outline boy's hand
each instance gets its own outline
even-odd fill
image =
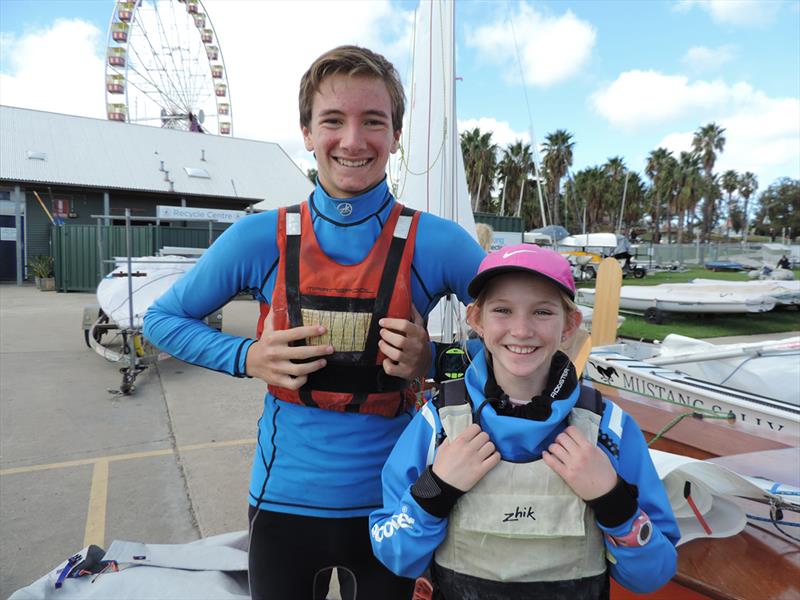
[[[412,304],[412,321],[396,318],[384,318],[379,321],[380,329],[379,349],[387,358],[383,361],[382,365],[386,374],[410,380],[419,377],[424,377],[428,371],[431,364],[432,356],[428,333],[424,326],[424,320]]]
[[[554,443],[549,446],[548,451],[543,451],[543,460],[551,469],[555,471],[576,494],[585,501],[592,500],[604,495],[613,489],[617,481],[617,474],[607,456],[593,443],[589,441],[577,427],[571,425],[555,438]]]
[[[334,352],[333,346],[289,346],[290,342],[318,336],[326,332],[326,328],[320,325],[304,326],[275,331],[273,327],[273,314],[271,310],[266,319],[261,338],[250,346],[246,358],[246,373],[251,376],[260,378],[269,384],[294,390],[298,389],[305,384],[308,374],[318,370],[327,365],[324,356]],[[291,361],[315,358],[320,356],[319,360],[306,363],[296,363]]]
[[[479,482],[501,459],[500,454],[496,450],[487,433],[483,432],[478,424],[472,423],[462,433],[453,440],[447,439],[439,446],[432,467],[434,472],[441,480],[463,492],[467,492]]]

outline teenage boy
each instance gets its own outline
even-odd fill
[[[316,577],[332,566],[354,575],[358,598],[410,598],[413,581],[394,576],[373,557],[367,516],[382,504],[380,470],[398,437],[413,416],[415,398],[408,385],[429,370],[432,355],[422,320],[442,296],[453,291],[465,305],[470,299],[466,288],[485,253],[458,224],[402,207],[389,192],[385,173],[389,155],[398,149],[404,108],[404,94],[396,69],[383,56],[356,46],[341,46],[321,55],[303,76],[299,89],[300,123],[306,149],[316,154],[318,177],[315,191],[300,205],[245,217],[226,231],[183,278],[150,308],[145,321],[145,336],[159,347],[182,360],[241,377],[259,377],[268,384],[249,489],[251,597],[295,600],[312,597]],[[235,337],[207,327],[199,320],[245,289],[262,303],[257,340]]]

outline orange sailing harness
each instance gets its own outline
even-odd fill
[[[392,417],[414,405],[415,397],[406,380],[386,374],[381,364],[386,357],[378,348],[380,318],[386,317],[411,319],[411,268],[419,213],[396,203],[367,257],[355,265],[342,265],[327,257],[318,244],[307,201],[300,205],[279,209],[277,242],[280,255],[275,286],[270,307],[262,306],[262,319],[270,309],[274,312],[273,327],[278,330],[319,323],[328,329],[325,335],[300,341],[297,345],[333,345],[334,353],[326,357],[327,366],[309,375],[306,384],[297,391],[270,385],[269,390],[278,400],[336,411],[357,412]]]

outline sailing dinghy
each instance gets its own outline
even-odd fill
[[[800,337],[774,342],[720,346],[672,334],[661,345],[627,342],[593,348],[586,366],[585,375],[590,381],[631,394],[722,417],[730,414],[732,423],[746,424],[764,436],[777,435],[800,442]]]
[[[720,291],[742,292],[752,294],[773,297],[778,305],[800,305],[800,281],[770,280],[724,281],[719,280],[696,278],[689,284],[683,284],[692,287],[712,287]]]
[[[747,293],[746,291],[719,289],[709,286],[700,286],[673,284],[661,284],[650,286],[623,286],[620,291],[619,309],[644,313],[648,321],[659,322],[664,312],[734,314],[767,312],[775,307],[776,301],[773,297],[762,293]],[[595,300],[595,290],[591,288],[578,289],[577,298],[578,303],[594,306]]]

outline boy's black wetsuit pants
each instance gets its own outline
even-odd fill
[[[411,600],[415,580],[397,577],[375,558],[371,548],[368,517],[344,518],[339,519],[302,516],[255,509],[251,505],[249,509],[250,533],[249,564],[249,577],[251,596],[254,600],[324,600],[327,593],[331,567],[337,567],[343,600]]]

